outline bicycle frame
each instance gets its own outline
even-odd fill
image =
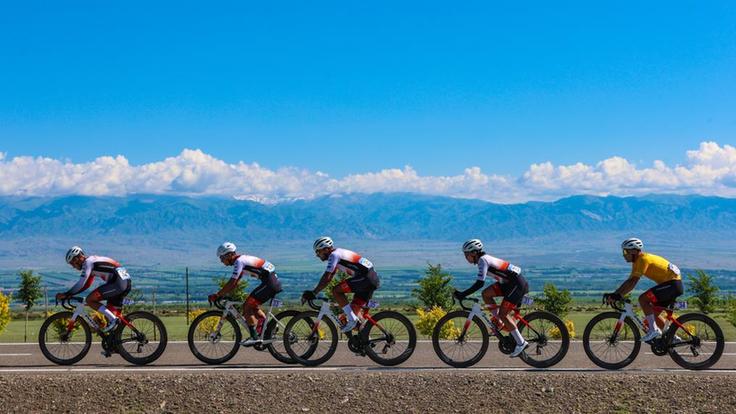
[[[491,332],[498,338],[502,337],[503,335],[499,330],[495,323],[489,318],[487,313],[483,311],[481,304],[477,299],[469,299],[474,301],[473,306],[469,309],[461,304],[462,309],[469,310],[469,314],[464,325],[460,339],[463,339],[472,322],[473,318],[477,317],[483,321],[487,328],[490,328]],[[517,319],[517,324],[520,322],[526,327],[537,333],[523,317],[518,308],[514,307],[510,315]],[[499,305],[487,305],[486,307],[490,310],[497,309]]]
[[[220,320],[214,331],[211,335],[217,335],[223,326],[228,315],[230,315],[247,331],[249,328],[244,316],[237,309],[236,305],[242,306],[243,302],[225,300],[222,308],[223,312]],[[275,298],[270,301],[266,315],[259,337],[263,345],[267,345],[272,343],[278,339],[265,340],[265,335],[268,324],[271,320],[276,320],[276,323],[283,329],[285,329],[285,325],[276,318],[272,311],[275,308],[279,308],[283,302]]]
[[[101,330],[101,328],[86,311],[86,303],[80,298],[72,298],[66,302],[70,305],[70,307],[62,306],[68,309],[74,309],[73,314],[68,323],[67,330],[68,333],[73,331],[76,320],[80,317],[99,335],[104,337],[105,335]],[[122,314],[119,310],[111,306],[107,307],[114,313],[125,326],[127,326],[137,334],[140,334],[136,329]],[[73,300],[78,303],[72,306],[71,300]]]
[[[334,313],[331,308],[333,304],[322,298],[317,298],[323,300],[322,304],[318,307],[319,311],[317,318],[317,320],[312,329],[312,335],[317,334],[322,320],[326,317],[333,321],[337,327],[344,325]],[[376,326],[384,335],[388,335],[385,329],[377,322],[373,318],[370,314],[370,309],[378,307],[378,304],[370,300],[367,306],[363,308],[362,319],[361,325],[366,322],[370,323],[372,326]],[[310,307],[317,309],[317,307],[312,305],[314,304],[310,300]],[[351,337],[353,332],[348,332],[346,336]]]
[[[615,309],[620,312],[620,316],[614,328],[614,334],[611,340],[616,340],[617,337],[621,329],[624,325],[626,318],[630,318],[641,332],[646,332],[646,329],[642,321],[634,310],[631,302],[627,300],[624,303],[624,307],[612,306]],[[674,308],[664,307],[654,305],[653,307],[655,315],[659,315],[664,311],[666,315],[664,328],[662,329],[663,337],[669,332],[673,325],[677,328],[681,328],[685,332],[692,338],[693,334],[680,323],[676,317],[674,317]],[[682,341],[676,345],[678,346],[689,345],[688,341]]]

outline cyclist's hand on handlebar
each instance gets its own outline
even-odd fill
[[[312,301],[316,299],[316,296],[314,292],[309,290],[302,292],[301,300],[302,304],[303,304],[308,301]]]
[[[461,301],[465,299],[465,295],[461,292],[457,290],[454,290],[453,293],[453,297],[456,299]]]
[[[603,301],[606,305],[611,305],[622,300],[623,300],[623,298],[620,294],[616,293],[612,293],[608,294],[604,294]]]
[[[211,303],[215,303],[218,299],[219,301],[219,296],[216,294],[212,294],[208,296],[208,301]]]
[[[55,296],[57,302],[66,300],[69,297],[64,293],[57,293]]]

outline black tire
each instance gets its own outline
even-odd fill
[[[193,355],[202,362],[212,365],[222,364],[233,358],[239,352],[242,335],[238,324],[229,314],[225,320],[217,338],[210,337],[215,326],[208,326],[216,323],[222,318],[223,312],[216,310],[212,310],[203,313],[196,317],[190,326],[188,333],[188,341],[189,347]],[[223,342],[222,333],[224,329],[226,334]]]
[[[362,341],[369,344],[366,348],[366,352],[369,358],[380,365],[387,366],[395,366],[404,362],[410,358],[416,348],[417,337],[415,328],[409,319],[405,316],[397,312],[391,311],[382,311],[372,317],[376,324],[368,323],[361,331]],[[384,357],[392,350],[399,351],[391,357]]]
[[[639,353],[641,346],[639,329],[633,321],[627,318],[615,341],[613,341],[613,330],[621,315],[619,312],[604,312],[594,317],[586,326],[583,336],[583,345],[586,354],[593,363],[602,368],[612,370],[622,369],[632,363]],[[603,358],[607,352],[614,350],[621,356],[607,360]]]
[[[480,318],[474,317],[467,331],[475,338],[476,334],[479,338],[474,340],[468,341],[464,337],[462,342],[459,342],[459,337],[465,322],[469,316],[469,312],[459,310],[448,313],[439,320],[435,326],[432,335],[432,339],[433,347],[438,357],[446,364],[456,368],[464,368],[472,366],[479,362],[487,352],[489,343],[489,336],[487,328]],[[456,354],[460,351],[464,351],[465,346],[472,343],[474,347],[467,352],[468,358],[463,357],[461,358]],[[447,349],[442,346],[446,344],[449,347],[456,347]],[[480,343],[476,342],[480,339]]]
[[[167,334],[166,327],[160,319],[151,313],[143,311],[139,311],[124,315],[129,323],[135,327],[137,332],[126,325],[121,325],[115,332],[115,337],[118,353],[127,361],[136,365],[146,365],[155,361],[162,355],[166,348],[167,344]]]
[[[264,337],[265,340],[273,339],[273,342],[267,346],[269,352],[277,361],[287,364],[296,364],[297,362],[289,356],[284,346],[284,340],[283,336],[286,325],[291,318],[298,316],[301,312],[294,310],[287,310],[274,315],[274,319],[269,321]]]
[[[290,357],[298,363],[302,365],[311,367],[320,365],[328,361],[334,354],[337,348],[339,338],[337,328],[331,319],[327,317],[321,320],[319,327],[319,332],[324,334],[326,338],[314,337],[313,332],[318,312],[314,311],[308,311],[299,314],[291,319],[287,325],[284,334],[284,346]],[[295,338],[294,342],[286,338]],[[324,352],[319,351],[326,348]]]
[[[569,331],[562,320],[554,314],[544,311],[538,311],[524,316],[529,326],[517,321],[517,325],[520,332],[530,345],[520,356],[523,361],[529,365],[536,368],[547,368],[555,365],[561,361],[566,355],[569,349],[570,343]],[[559,335],[559,339],[554,336]]]
[[[723,333],[719,325],[711,318],[703,314],[695,313],[691,313],[680,316],[677,320],[685,327],[694,326],[695,332],[688,333],[686,330],[673,324],[671,328],[668,332],[667,342],[669,355],[677,364],[684,368],[692,370],[703,370],[709,368],[718,362],[723,353],[725,345],[725,341]],[[671,344],[676,334],[686,343],[694,340],[693,336],[697,338],[697,344],[693,346],[682,345],[678,346]],[[692,356],[696,356],[695,351],[709,356],[700,362],[694,362],[688,359]]]
[[[71,336],[67,338],[62,338],[65,334],[63,327],[67,326],[67,322],[73,315],[73,313],[64,311],[52,315],[45,320],[40,329],[38,339],[40,348],[44,356],[50,361],[56,364],[63,365],[71,365],[76,363],[83,359],[89,351],[92,343],[92,337],[90,328],[86,321],[80,317],[75,322],[75,326],[81,327],[81,334],[76,327],[72,332]],[[74,342],[74,338],[79,338],[84,342]]]

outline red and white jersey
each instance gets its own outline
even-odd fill
[[[106,283],[113,281],[117,276],[124,280],[130,279],[130,276],[125,268],[122,267],[119,262],[107,257],[101,256],[90,256],[83,262],[80,280],[69,290],[70,294],[76,294],[89,288],[97,276]]]
[[[485,254],[478,260],[478,272],[477,279],[481,281],[485,281],[486,276],[490,274],[494,276],[499,282],[515,282],[521,273],[521,268],[501,259]]]
[[[275,266],[266,260],[254,256],[244,255],[239,255],[234,262],[234,268],[231,279],[240,279],[245,272],[261,280],[266,279],[269,275],[275,272]]]
[[[373,264],[368,260],[356,253],[347,249],[337,248],[330,255],[327,260],[326,272],[332,274],[336,273],[337,270],[341,270],[351,276],[364,274],[373,269]]]

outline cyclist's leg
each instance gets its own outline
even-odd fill
[[[363,312],[363,308],[367,306],[368,302],[372,297],[374,290],[363,290],[359,291],[355,291],[350,305],[352,310],[358,317],[362,317]]]
[[[499,283],[494,283],[487,288],[482,291],[482,297],[485,304],[493,307],[492,312],[493,316],[498,316],[498,308],[495,308],[496,303],[494,297],[504,296],[503,291]]]
[[[523,277],[519,276],[515,283],[506,283],[501,285],[504,295],[499,312],[499,319],[503,321],[506,329],[510,331],[518,346],[523,345],[525,341],[518,329],[515,319],[510,315],[513,310],[518,308],[521,304],[524,296],[528,291],[528,285]]]
[[[334,298],[338,305],[343,308],[348,304],[348,300],[346,294],[352,292],[346,279],[344,281],[337,285],[333,287],[332,292]]]
[[[661,312],[655,312],[654,306],[662,307],[666,307],[672,304],[680,296],[684,293],[683,285],[681,280],[672,280],[653,287],[642,294],[639,298],[639,303],[647,318],[649,324],[655,323],[661,330],[665,323],[659,314]]]
[[[106,300],[109,305],[113,306],[122,307],[122,303],[124,298],[129,292],[131,288],[131,283],[129,279],[114,278],[116,279],[99,287],[92,292],[87,298],[87,302],[92,308],[105,315],[109,322],[113,322],[117,320],[117,316],[106,306],[100,303],[101,300]]]

